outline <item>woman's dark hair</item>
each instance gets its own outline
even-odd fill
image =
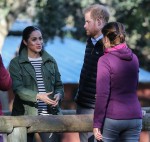
[[[37,30],[41,32],[41,31],[38,27],[34,26],[30,26],[26,27],[23,31],[22,35],[22,39],[19,50],[19,55],[24,47],[25,49],[26,47],[26,46],[23,41],[23,40],[27,41],[29,39],[30,35],[32,32]]]
[[[125,41],[125,33],[126,35],[125,30],[125,28],[123,24],[118,22],[110,22],[106,24],[102,29],[102,34],[105,36],[103,37],[107,36],[110,41],[110,43],[114,45],[118,44],[117,41],[118,43],[117,39],[121,40],[120,41],[120,43],[126,42]]]

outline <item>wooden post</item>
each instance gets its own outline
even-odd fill
[[[93,115],[55,115],[45,116],[39,115],[41,116],[31,116],[27,119],[29,122],[29,118],[32,123],[30,122],[31,125],[27,130],[28,133],[39,132],[90,132],[92,131],[92,127]]]
[[[150,113],[150,107],[141,107],[143,108],[141,109],[146,111],[146,113]]]
[[[41,116],[1,116],[0,119],[0,133],[7,134],[8,138],[7,142],[26,142],[27,140],[27,133],[50,132],[48,133],[59,132],[92,132],[93,128],[92,126],[93,120],[93,115],[55,115],[45,116],[39,115]],[[146,113],[144,117],[143,118],[143,124],[142,131],[150,131],[150,113]]]
[[[13,129],[12,133],[8,134],[8,142],[27,142],[27,131],[26,127],[17,127]]]

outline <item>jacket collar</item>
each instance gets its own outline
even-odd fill
[[[20,54],[19,61],[21,63],[25,62],[29,62],[27,50],[26,48],[23,48]],[[54,62],[54,61],[53,57],[46,52],[47,51],[42,50],[40,53],[44,64],[47,60],[48,61]]]
[[[94,47],[99,46],[103,46],[102,39],[102,38],[98,40],[96,44],[94,46],[91,39],[90,36],[87,40],[87,43]]]

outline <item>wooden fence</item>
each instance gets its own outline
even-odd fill
[[[7,134],[7,142],[27,142],[27,133],[42,132],[88,132],[92,131],[92,125],[93,115],[76,115],[72,114],[70,115],[60,115],[40,116],[1,116],[0,119],[0,133],[4,133]],[[149,109],[148,109],[144,108],[147,112],[143,118],[143,126],[142,130],[145,131],[150,131],[150,116]]]

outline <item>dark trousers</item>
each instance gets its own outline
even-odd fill
[[[31,133],[27,134],[27,142],[33,142],[34,137],[34,133]]]
[[[42,142],[60,142],[61,138],[61,134],[57,133],[39,133],[40,136],[42,140]],[[34,133],[29,133],[31,134],[27,134],[27,142],[33,142],[34,138]]]
[[[80,142],[96,142],[95,138],[94,137],[93,132],[83,132],[79,133],[80,138]],[[94,114],[94,109],[90,108],[85,108],[81,106],[77,105],[77,109],[76,113],[79,114]]]

